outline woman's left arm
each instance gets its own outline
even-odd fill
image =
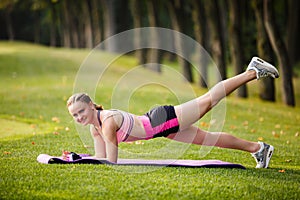
[[[118,148],[117,135],[116,131],[118,127],[117,126],[112,116],[105,121],[105,125],[104,123],[102,129],[103,136],[104,142],[105,140],[106,156],[107,160],[114,163],[117,163],[118,153]]]

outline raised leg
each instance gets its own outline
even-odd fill
[[[250,70],[238,75],[220,82],[215,85],[212,89],[205,94],[197,98],[187,102],[180,105],[175,106],[175,111],[179,121],[180,126],[180,130],[184,130],[184,129],[188,128],[197,121],[217,104],[221,100],[242,85],[252,80],[256,79],[256,73],[254,70]]]

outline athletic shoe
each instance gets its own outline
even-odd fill
[[[278,78],[279,77],[279,73],[277,69],[274,66],[267,62],[257,57],[253,57],[247,68],[247,71],[252,70],[256,71],[256,75],[258,80],[261,78],[270,76],[270,77],[274,78]]]
[[[257,164],[256,168],[267,168],[269,164],[269,162],[271,158],[274,151],[274,147],[272,145],[268,145],[268,144],[261,142],[257,142],[261,145],[261,149],[258,152],[250,154],[256,159]]]

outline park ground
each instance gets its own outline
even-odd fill
[[[89,136],[78,133],[74,124],[66,109],[66,99],[72,94],[74,82],[80,66],[88,54],[89,50],[74,50],[59,48],[51,48],[19,42],[11,42],[1,41],[0,46],[0,101],[0,193],[1,199],[189,199],[300,199],[300,160],[299,151],[300,143],[299,139],[300,127],[300,79],[295,76],[294,81],[297,107],[293,108],[284,105],[281,100],[280,85],[280,79],[276,79],[277,97],[278,102],[274,103],[264,102],[258,98],[258,82],[254,81],[248,84],[249,98],[245,99],[239,99],[233,94],[226,99],[226,107],[225,123],[222,130],[241,138],[255,141],[260,140],[272,144],[276,149],[268,169],[255,169],[255,162],[249,153],[226,149],[214,148],[204,155],[199,146],[173,143],[163,138],[120,145],[120,157],[140,156],[144,158],[217,159],[244,165],[248,169],[244,170],[239,169],[177,168],[141,166],[120,166],[114,167],[106,165],[47,165],[41,164],[36,161],[37,156],[42,153],[54,155],[60,155],[63,149],[83,153],[92,153],[87,143]],[[129,110],[134,113],[141,114],[147,112],[154,102],[158,104],[177,104],[176,95],[165,88],[153,85],[142,87],[133,92],[129,105]],[[110,108],[112,92],[118,80],[136,64],[134,57],[129,55],[117,59],[104,74],[96,93],[96,101],[103,104],[105,108]],[[210,114],[197,124],[204,129],[208,129],[211,123]],[[163,74],[169,81],[173,81],[176,88],[188,88],[183,81],[175,81],[167,74]],[[200,89],[195,85],[190,85],[197,96],[204,93],[205,89]],[[151,72],[146,70],[142,76],[150,76]],[[164,63],[168,65],[177,68],[175,63]],[[184,92],[181,98],[189,100]],[[159,81],[162,77],[153,75]]]

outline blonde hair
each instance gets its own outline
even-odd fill
[[[87,94],[83,93],[76,93],[78,94],[74,94],[68,99],[67,103],[67,107],[68,107],[75,103],[76,102],[80,101],[81,102],[87,103],[87,104],[91,102],[94,104],[96,110],[102,110],[104,109],[102,105],[98,105],[94,103],[93,102],[91,99]]]

